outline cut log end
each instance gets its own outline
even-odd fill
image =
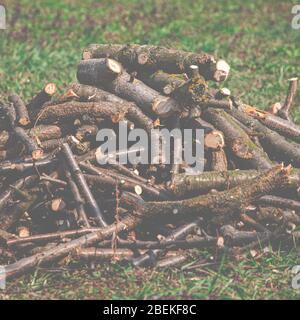
[[[217,61],[216,65],[216,69],[214,73],[213,79],[218,82],[226,80],[229,74],[230,68],[229,64],[224,60],[220,59],[222,60]]]
[[[231,93],[230,89],[226,88],[221,88],[219,92],[220,92],[221,96],[226,97],[228,97],[232,94]]]
[[[82,56],[82,60],[85,60],[92,59],[92,53],[88,50],[84,50]]]
[[[109,70],[113,73],[117,74],[117,75],[121,73],[122,71],[122,67],[120,63],[115,60],[111,59],[108,58],[106,61],[106,65]]]
[[[143,53],[139,54],[137,58],[138,64],[143,65],[144,65],[148,62],[149,58],[147,54],[146,53]]]
[[[45,87],[44,89],[45,93],[49,95],[49,96],[53,96],[55,93],[57,89],[56,85],[53,83],[48,83]]]
[[[19,122],[20,125],[24,126],[28,126],[30,124],[30,120],[29,117],[21,117],[18,122]]]
[[[199,68],[197,65],[190,65],[190,68],[192,77],[196,78],[199,77],[200,77]]]
[[[224,140],[224,136],[222,132],[220,131],[215,130],[205,135],[205,138],[204,143],[207,148],[214,149],[218,149],[223,148],[225,144]]]
[[[33,160],[38,160],[42,158],[44,153],[42,149],[37,149],[33,151],[32,152],[32,156]]]

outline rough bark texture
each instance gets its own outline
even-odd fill
[[[298,78],[293,78],[289,79],[289,86],[287,94],[286,99],[282,107],[278,111],[278,115],[282,118],[288,120],[290,120],[290,110],[292,106],[294,99],[296,95],[297,88],[298,82]]]
[[[17,119],[17,121],[20,125],[25,126],[26,126],[30,123],[30,119],[28,113],[27,108],[25,104],[21,98],[17,95],[15,94],[13,94],[8,97],[8,100],[13,104],[16,111]]]
[[[62,154],[79,188],[86,201],[87,204],[93,216],[97,219],[97,223],[101,226],[103,227],[107,226],[107,224],[99,207],[80,169],[68,144],[64,143],[62,146]]]
[[[83,59],[101,58],[110,57],[119,61],[127,67],[140,71],[145,70],[163,70],[172,73],[177,73],[188,72],[190,65],[197,65],[201,74],[208,80],[222,81],[226,79],[228,75],[230,67],[226,62],[218,61],[212,56],[204,53],[195,53],[155,46],[145,45],[120,45],[114,44],[110,45],[92,44],[85,49],[83,53]]]
[[[255,178],[259,176],[260,172],[255,170],[232,170],[234,171],[218,172],[204,172],[198,175],[179,174],[175,176],[174,182],[170,185],[170,189],[176,196],[180,196],[192,194],[196,192],[199,193],[203,193],[208,192],[213,189],[220,190],[224,190],[233,188],[240,184],[251,181]],[[300,184],[300,172],[296,169],[292,169],[290,176],[290,187],[294,188],[298,188]]]
[[[149,113],[153,112],[162,117],[166,117],[175,112],[179,112],[180,108],[176,101],[171,98],[160,95],[158,92],[144,84],[144,83],[136,78],[132,79],[130,75],[124,70],[119,75],[114,78],[107,78],[107,74],[104,72],[97,72],[98,70],[92,69],[88,66],[93,60],[96,64],[99,60],[99,64],[104,59],[93,59],[91,60],[83,60],[78,67],[77,78],[80,83],[90,85],[101,86],[123,98],[133,101],[142,109]]]
[[[226,112],[222,110],[213,109],[208,109],[204,114],[204,118],[209,121],[218,129],[224,133],[226,146],[228,147],[237,158],[237,161],[249,169],[251,168],[254,169],[263,170],[268,169],[272,167],[272,163],[264,151],[256,146],[249,137],[244,130],[240,128]]]
[[[244,111],[251,116],[258,119],[259,120],[265,125],[271,129],[276,131],[282,135],[283,136],[291,139],[297,142],[300,142],[300,127],[297,125],[288,120],[283,119],[273,114],[262,111],[250,106],[246,106],[245,108],[244,106]]]
[[[264,149],[269,155],[269,156],[276,155],[276,158],[285,161],[294,165],[297,167],[300,167],[300,152],[299,145],[295,143],[287,141],[287,140],[276,132],[270,129],[265,126],[258,120],[253,118],[246,114],[241,110],[235,108],[230,110],[226,110],[226,112],[233,116],[242,123],[252,129],[254,135],[257,134],[260,141]],[[236,105],[239,106],[240,102]]]
[[[56,85],[53,83],[48,83],[28,104],[27,106],[30,111],[33,111],[42,107],[44,103],[45,103],[51,100],[52,96],[55,94],[56,90]]]

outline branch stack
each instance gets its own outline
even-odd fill
[[[6,278],[12,278],[34,270],[41,265],[54,264],[68,256],[81,262],[112,260],[125,261],[137,267],[169,267],[183,263],[197,254],[199,248],[210,251],[217,261],[225,252],[233,257],[252,252],[268,244],[289,250],[300,240],[300,127],[293,122],[290,112],[296,98],[297,78],[290,79],[286,98],[269,112],[264,111],[243,102],[220,83],[228,77],[230,68],[227,62],[201,52],[195,53],[149,45],[93,45],[85,49],[77,70],[78,83],[71,84],[60,93],[54,83],[47,83],[28,103],[19,95],[12,93],[0,103],[0,244],[4,253],[1,263],[5,264]],[[120,123],[125,124],[126,130],[142,129],[150,136],[156,129],[202,129],[204,133],[204,155],[201,160],[205,171],[195,174],[187,163],[163,162],[163,154],[157,153],[158,164],[139,161],[124,164],[120,159],[142,151],[129,140],[127,149],[118,149],[112,154],[104,154],[99,151],[96,137],[100,129],[111,129],[118,138]],[[179,156],[186,147],[174,135],[174,142],[171,146],[171,156]],[[106,164],[100,165],[98,159],[107,159]]]

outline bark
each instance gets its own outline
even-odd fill
[[[27,199],[23,199],[19,202],[7,210],[4,214],[0,215],[0,224],[2,229],[6,231],[7,230],[9,230],[12,226],[13,225],[20,220],[24,213],[28,211],[36,201],[38,199],[38,195],[36,194],[31,193],[28,197]]]
[[[44,103],[45,103],[51,100],[52,96],[55,94],[56,90],[56,85],[53,83],[49,83],[38,93],[37,93],[35,97],[29,102],[27,106],[29,110],[33,111],[42,107]]]
[[[130,69],[139,71],[149,71],[161,70],[172,73],[179,73],[188,72],[191,65],[197,65],[201,74],[208,80],[222,81],[226,79],[229,73],[230,66],[223,60],[216,60],[213,56],[203,53],[193,53],[180,50],[169,49],[162,47],[146,45],[113,45],[104,45],[92,44],[85,49],[83,53],[83,59],[103,58],[110,57],[119,61]]]
[[[56,126],[58,125],[39,125],[32,128],[25,130],[28,136],[40,142],[47,140],[56,139],[60,138],[64,135],[66,134],[67,128]],[[0,148],[7,148],[15,143],[14,135],[10,133],[7,131],[2,131],[0,134]]]
[[[283,210],[279,208],[273,207],[259,207],[258,213],[257,214],[258,218],[260,221],[276,223],[282,223],[286,224],[291,223],[298,225],[300,224],[300,216],[293,211],[291,210]]]
[[[279,133],[283,136],[291,139],[297,142],[300,142],[300,127],[288,120],[283,119],[273,114],[262,111],[250,106],[246,106],[244,109],[246,113],[253,117],[257,119],[269,128]]]
[[[180,107],[175,100],[169,97],[162,96],[158,92],[144,84],[143,82],[137,79],[132,80],[130,75],[124,70],[118,74],[120,75],[113,78],[108,78],[106,72],[100,72],[98,68],[93,68],[89,65],[99,64],[101,65],[105,59],[94,59],[90,60],[83,60],[78,66],[77,78],[80,83],[88,85],[101,86],[121,97],[135,102],[141,109],[149,113],[154,113],[162,117],[167,117],[172,114],[180,111]]]
[[[79,82],[83,84],[88,85],[96,86],[104,83],[113,81],[116,77],[122,73],[123,69],[120,63],[112,59],[103,58],[101,59],[91,59],[86,61],[82,61],[78,64],[77,73],[77,78]]]
[[[237,161],[242,165],[247,168],[262,170],[268,169],[272,167],[272,163],[264,151],[257,147],[252,141],[243,129],[240,128],[232,118],[232,117],[222,110],[210,109],[205,112],[204,116],[205,120],[210,121],[216,128],[224,133],[226,146],[228,147],[237,158]]]
[[[227,171],[228,167],[227,157],[225,152],[223,148],[221,148],[217,150],[213,150],[211,153],[211,170],[214,171],[219,172],[223,172]]]
[[[78,188],[76,184],[72,178],[72,176],[69,170],[65,169],[65,174],[67,182],[74,200],[77,213],[80,219],[79,224],[82,224],[84,227],[89,228],[90,224],[84,208],[84,202],[81,196]]]
[[[42,159],[33,162],[31,156],[29,159],[27,158],[18,159],[13,161],[7,161],[0,163],[0,174],[19,173],[19,174],[24,172],[28,170],[39,169],[48,169],[54,167],[57,163],[57,159],[53,157],[46,157]]]
[[[97,126],[95,125],[84,125],[80,127],[79,127],[76,132],[75,137],[80,141],[82,141],[93,138],[94,140],[99,130]]]
[[[168,268],[180,265],[181,264],[189,258],[184,254],[178,254],[175,256],[171,257],[167,257],[158,261],[156,264],[156,267],[159,268]]]
[[[75,255],[77,259],[92,260],[99,260],[99,259],[103,260],[112,259],[116,261],[124,260],[125,259],[129,260],[129,259],[134,257],[135,255],[133,251],[128,249],[116,249],[96,248],[84,248],[77,250]]]
[[[124,248],[133,250],[137,250],[141,249],[145,250],[156,249],[184,249],[201,248],[216,247],[218,238],[216,237],[206,236],[193,239],[189,239],[165,241],[161,241],[129,240],[125,240],[118,238],[116,246],[119,248]],[[36,245],[45,243],[53,241],[58,241],[65,242],[67,238],[72,238],[94,232],[101,231],[101,228],[82,228],[82,229],[59,232],[52,233],[40,234],[35,235],[24,238],[10,238],[6,239],[6,245],[10,247],[14,247],[18,246],[22,247],[22,245],[31,243]],[[113,244],[111,240],[106,240],[96,245],[102,248],[111,248]]]
[[[85,246],[92,245],[96,243],[104,240],[110,237],[115,233],[119,233],[119,232],[132,229],[141,223],[141,219],[129,216],[120,221],[116,226],[115,224],[99,229],[98,231],[87,234],[77,239],[71,241],[67,243],[61,244],[55,247],[36,254],[32,256],[21,259],[18,261],[9,265],[5,266],[5,273],[0,274],[0,280],[8,280],[19,275],[21,275],[45,263],[51,262],[64,257],[76,249]]]
[[[50,152],[60,147],[63,143],[67,142],[68,137],[64,137],[66,138],[49,139],[51,140],[44,141],[40,143],[41,148],[45,151],[43,152]]]
[[[224,225],[226,226],[221,227],[220,232],[221,234],[224,238],[227,245],[232,245],[239,246],[244,244],[247,243],[263,239],[270,234],[265,232],[247,231],[240,231],[236,230],[233,226],[229,225]]]
[[[75,84],[71,84],[66,94],[64,95],[68,95],[68,91],[70,96],[72,91],[73,93],[73,97],[80,100],[90,102],[100,102],[104,101],[123,104],[121,103],[127,103],[127,101],[122,99],[119,97],[109,92],[108,92],[96,87],[87,85],[74,83]]]
[[[74,250],[83,246],[92,245],[122,231],[133,229],[142,222],[144,216],[153,216],[162,214],[164,210],[156,210],[158,203],[147,203],[145,210],[139,213],[135,212],[132,216],[128,216],[120,221],[116,224],[105,227],[98,231],[88,234],[64,244],[59,245],[55,247],[27,258],[20,259],[18,262],[5,266],[5,274],[0,275],[0,281],[5,277],[7,280],[15,276],[20,275],[42,264],[53,261],[57,259],[62,258]],[[203,209],[212,213],[216,212],[220,213],[220,207],[223,207],[222,213],[228,213],[237,208],[254,199],[263,193],[272,191],[275,188],[287,184],[287,179],[289,169],[284,169],[278,167],[268,172],[263,174],[257,179],[255,184],[245,185],[242,189],[239,187],[226,192],[220,193],[217,198],[213,196],[195,198],[196,200],[192,202],[193,207],[196,203],[198,212]],[[167,211],[177,209],[179,204],[175,201],[175,207],[170,203],[162,203]],[[187,202],[180,202],[183,209]],[[230,198],[230,206],[226,206]],[[154,204],[154,207],[149,206]]]
[[[228,89],[224,88],[219,90],[208,88],[207,84],[203,78],[198,74],[192,75],[189,80],[185,74],[169,74],[159,70],[152,74],[142,74],[140,79],[151,87],[167,95],[172,95],[172,97],[180,101],[184,104],[189,106],[198,105],[204,108],[210,107],[225,108],[231,108],[232,104],[229,98],[230,92]]]
[[[233,116],[239,121],[253,130],[253,134],[258,134],[259,139],[264,149],[268,154],[270,158],[272,157],[280,161],[285,161],[294,165],[297,167],[300,167],[300,152],[299,145],[293,142],[288,141],[278,133],[270,129],[265,126],[258,120],[251,117],[241,110],[235,108],[230,110],[226,110],[226,112]],[[242,103],[235,102],[236,106],[240,106]]]
[[[8,100],[13,104],[16,111],[16,119],[18,123],[22,126],[26,126],[29,125],[30,121],[30,119],[28,113],[27,108],[25,104],[21,98],[18,95],[14,94],[13,94],[8,97]]]
[[[9,122],[10,127],[13,133],[16,137],[25,147],[27,152],[32,156],[33,160],[37,160],[41,158],[43,155],[43,150],[39,148],[35,140],[28,136],[28,135],[25,130],[21,127],[16,126],[16,112],[12,103],[11,105],[6,105],[4,106],[4,110],[6,117]]]
[[[278,115],[282,118],[288,120],[290,120],[290,110],[292,106],[294,99],[296,95],[297,88],[298,82],[298,78],[292,78],[290,79],[289,80],[289,86],[285,102],[282,107],[278,111]]]
[[[272,206],[279,208],[288,209],[299,211],[300,211],[300,201],[298,201],[291,199],[277,196],[271,195],[263,195],[257,202],[259,205]]]
[[[149,265],[155,265],[157,259],[165,253],[166,252],[162,249],[154,249],[156,250],[151,250],[144,254],[132,260],[133,265],[137,267],[143,267]],[[174,231],[161,242],[165,244],[169,242],[176,240],[183,239],[188,235],[194,231],[198,226],[200,221],[198,219],[192,223],[186,224],[178,228]]]
[[[160,92],[161,92],[166,95],[171,95],[177,89],[185,84],[188,79],[187,75],[185,74],[171,74],[161,71],[163,70],[159,70],[152,73],[141,73],[140,78],[141,80],[151,87]]]
[[[28,136],[26,132],[23,128],[19,127],[15,127],[14,130],[14,132],[16,136],[24,145],[28,153],[32,155],[33,160],[37,160],[42,158],[43,156],[43,151],[38,145],[35,140]]]
[[[176,175],[173,184],[169,185],[169,189],[175,194],[173,195],[182,197],[182,196],[191,194],[196,193],[206,193],[213,189],[219,190],[223,190],[230,189],[239,185],[243,183],[252,181],[260,175],[260,172],[255,170],[232,170],[234,171],[218,172],[215,171],[211,172],[204,172],[198,175],[194,175],[180,174]],[[292,169],[290,176],[290,188],[298,188],[300,184],[300,172],[296,169]]]
[[[97,174],[95,175],[85,175],[88,182],[94,186],[106,187],[107,186],[113,187],[115,188],[118,184],[121,189],[135,192],[137,186],[141,188],[143,193],[153,199],[160,200],[168,200],[172,197],[166,190],[149,185],[146,181],[139,180],[135,177],[130,176],[130,177],[115,173],[110,170],[106,170],[82,163],[80,165],[83,169],[92,174]]]
[[[79,167],[69,146],[67,143],[63,143],[61,150],[62,154],[66,162],[68,167],[72,174],[74,179],[78,186],[92,214],[96,219],[98,224],[103,227],[107,225],[105,221],[104,217],[85,179]]]
[[[107,119],[114,119],[118,116],[118,121],[120,121],[126,117],[130,120],[136,123],[149,132],[153,128],[153,124],[151,120],[146,116],[133,104],[129,102],[125,103],[101,102],[83,102],[72,101],[64,103],[57,105],[50,105],[42,109],[36,119],[37,120],[42,123],[48,123],[63,122],[67,120],[80,118],[84,115],[88,115],[92,117],[99,117]]]
[[[0,198],[0,213],[2,213],[2,210],[12,201],[17,189],[21,189],[31,187],[37,180],[37,176],[27,176],[27,177],[19,179],[11,185],[3,192],[1,193]]]
[[[237,210],[247,206],[247,204],[251,203],[263,195],[269,193],[278,188],[283,188],[290,185],[290,181],[288,177],[292,168],[288,167],[284,169],[280,166],[277,166],[272,169],[265,172],[260,175],[254,180],[226,191],[208,194],[185,200],[169,201],[158,203],[160,202],[147,202],[143,208],[137,208],[142,212],[153,211],[154,211],[158,214],[168,215],[167,214],[175,215],[173,214],[199,214],[204,215],[207,213],[211,215],[224,215],[233,213]]]

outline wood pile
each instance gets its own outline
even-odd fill
[[[78,83],[71,84],[60,96],[54,83],[49,83],[27,104],[18,94],[11,94],[0,101],[0,254],[1,264],[5,264],[5,272],[0,277],[7,279],[18,276],[42,266],[64,261],[80,260],[84,262],[110,260],[126,261],[137,267],[168,267],[184,263],[196,249],[211,251],[216,262],[225,253],[235,258],[250,253],[254,256],[259,254],[259,249],[269,245],[289,249],[299,243],[300,207],[300,128],[289,116],[296,95],[297,78],[290,79],[286,99],[271,106],[269,111],[263,111],[245,103],[220,84],[228,77],[230,67],[226,62],[204,53],[194,53],[147,45],[91,45],[85,49],[77,70]],[[99,143],[96,138],[100,129],[110,128],[118,135],[118,124],[125,121],[128,131],[139,128],[150,134],[155,129],[202,129],[204,133],[204,171],[192,174],[188,163],[126,164],[111,160],[108,154],[106,165],[99,165],[97,158]],[[125,152],[129,150],[117,150],[117,159]],[[172,155],[179,151],[173,148]]]

